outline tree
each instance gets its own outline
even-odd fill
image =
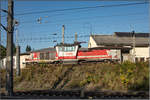
[[[31,50],[31,46],[27,45],[26,48],[26,52],[30,52]]]
[[[2,45],[0,45],[0,59],[4,59],[2,58],[6,57],[6,48]]]
[[[16,54],[16,47],[14,42],[13,45],[13,53]]]
[[[0,45],[0,59],[2,59],[6,57],[6,47],[5,47],[2,45]],[[13,52],[15,55],[16,51],[16,47],[14,43],[13,44]]]

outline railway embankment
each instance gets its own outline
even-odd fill
[[[100,63],[87,63],[78,65],[74,65],[44,64],[38,64],[28,65],[27,68],[21,70],[21,75],[17,77],[14,70],[14,91],[21,91],[40,90],[54,89],[57,90],[74,90],[83,89],[86,91],[103,91],[107,90],[118,91],[125,91],[123,92],[130,91],[148,91],[149,89],[149,66],[148,62],[130,63],[132,62],[125,62],[121,64]],[[5,70],[1,70],[1,91],[2,89],[4,93],[5,91],[5,80],[6,82],[5,75],[6,74]]]

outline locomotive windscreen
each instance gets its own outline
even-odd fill
[[[71,51],[75,51],[76,46],[75,48],[75,46],[70,46],[72,47],[58,47],[59,51],[70,52]]]
[[[74,45],[70,46],[56,46],[56,48],[58,59],[75,59],[77,54],[78,46],[79,45]]]

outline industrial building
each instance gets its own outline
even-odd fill
[[[114,34],[110,35],[91,35],[89,40],[88,47],[89,48],[95,48],[100,47],[107,48],[109,47],[110,49],[115,47],[118,48],[125,48],[121,50],[122,57],[122,61],[126,61],[127,60],[135,62],[140,61],[145,61],[149,59],[150,55],[149,49],[150,51],[149,43],[149,39],[150,33],[134,33],[133,35],[133,32],[114,32]]]

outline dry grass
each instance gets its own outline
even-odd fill
[[[84,87],[87,90],[97,90],[95,91],[102,90],[116,90],[116,91],[120,90],[124,91],[131,90],[144,90],[148,91],[149,87],[149,71],[148,62],[135,64],[130,62],[126,62],[122,64],[112,64],[104,63],[90,64],[76,65],[72,67],[72,65],[46,65],[48,64],[32,65],[28,66],[27,69],[22,69],[21,72],[21,76],[16,76],[14,70],[14,90],[28,90],[47,89],[80,89]],[[1,70],[1,76],[2,88],[6,87],[5,86],[5,70]]]

